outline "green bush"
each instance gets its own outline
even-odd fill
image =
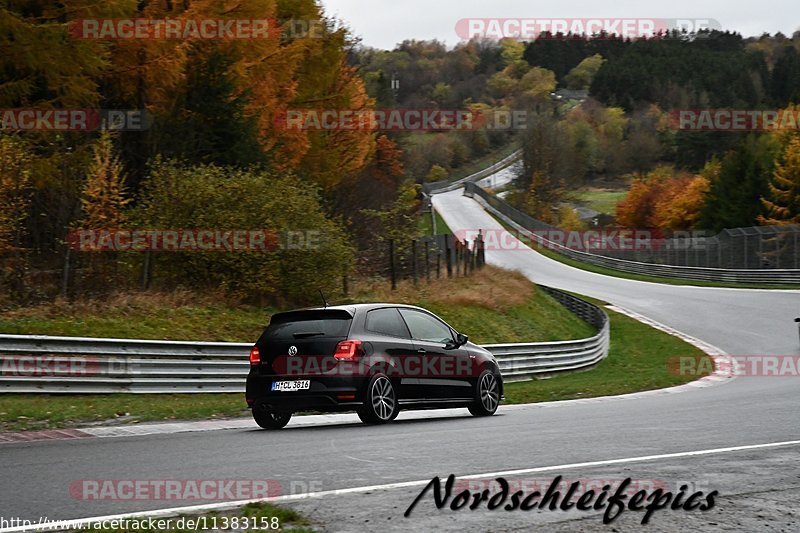
[[[276,176],[262,170],[244,170],[208,165],[187,167],[177,162],[157,159],[152,165],[139,201],[131,216],[138,228],[181,230],[273,230],[278,236],[278,247],[271,251],[201,251],[159,252],[154,254],[153,283],[170,289],[176,286],[220,288],[227,292],[253,300],[293,305],[319,302],[318,288],[327,294],[337,292],[341,285],[342,275],[352,267],[354,253],[341,226],[327,217],[322,208],[317,189],[291,176]],[[305,240],[310,235],[313,241]]]

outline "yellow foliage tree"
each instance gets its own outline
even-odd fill
[[[440,181],[447,180],[449,175],[446,169],[439,165],[433,165],[430,170],[426,177],[426,182],[435,182]]]
[[[92,148],[93,156],[88,169],[81,200],[83,212],[82,225],[87,228],[117,229],[124,219],[123,209],[130,201],[125,195],[123,166],[119,158],[114,152],[113,140],[108,132],[104,131]]]
[[[622,227],[636,229],[658,228],[665,230],[687,230],[696,228],[713,176],[719,172],[719,162],[711,161],[699,175],[693,176],[688,174],[676,173],[671,167],[660,167],[644,176],[640,176],[633,181],[625,198],[617,205],[617,223]]]
[[[710,188],[710,180],[703,175],[676,177],[668,182],[655,204],[654,221],[656,227],[668,230],[688,230],[696,227],[700,217],[700,213],[705,201],[705,196]]]
[[[586,229],[586,224],[581,219],[575,209],[567,206],[562,206],[559,210],[559,216],[558,227],[564,230],[575,231],[581,231]]]
[[[23,223],[27,215],[30,202],[30,190],[31,182],[30,167],[31,159],[22,143],[17,139],[8,135],[0,135],[0,252],[5,252],[13,250],[19,247],[23,229]]]
[[[780,161],[776,163],[776,167],[769,185],[770,197],[761,199],[762,203],[767,211],[767,216],[759,216],[759,223],[766,225],[784,225],[800,223],[800,137],[795,136],[790,138],[785,148]]]
[[[537,171],[533,173],[530,185],[524,199],[524,206],[527,213],[537,219],[547,223],[554,224],[558,224],[558,205],[563,196],[564,192],[563,185],[553,180],[549,175],[542,171]]]

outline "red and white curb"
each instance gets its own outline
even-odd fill
[[[612,305],[607,305],[606,308],[634,319],[656,329],[674,336],[706,353],[714,361],[715,371],[710,375],[682,385],[638,394],[680,392],[685,390],[708,387],[729,382],[737,376],[730,370],[733,362],[729,355],[717,347],[635,312]]]
[[[57,429],[55,430],[21,431],[15,432],[4,432],[0,433],[0,444],[7,443],[15,443],[49,440],[61,440],[89,438],[93,436],[83,430],[75,429]]]

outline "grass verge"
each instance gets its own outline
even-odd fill
[[[676,337],[650,327],[632,318],[606,309],[610,318],[611,330],[611,343],[608,357],[591,370],[547,379],[507,384],[505,392],[507,404],[529,403],[614,395],[663,388],[687,383],[705,375],[681,375],[671,369],[670,360],[675,357],[692,357],[697,360],[709,358],[702,351]],[[699,364],[698,368],[713,368],[713,364],[706,366]]]
[[[578,201],[590,209],[603,213],[615,216],[617,204],[627,195],[628,190],[618,190],[598,188],[586,188],[572,193],[572,196]]]
[[[141,519],[131,518],[125,523],[113,524],[121,527],[102,527],[76,530],[101,533],[124,533],[132,531],[139,533],[156,533],[171,532],[180,533],[211,529],[215,530],[252,531],[282,531],[286,533],[309,533],[315,531],[311,526],[310,520],[293,510],[268,503],[255,503],[246,505],[240,509],[224,513],[214,512],[198,515],[181,515],[170,518],[165,517],[154,519],[157,526],[152,528],[148,525],[146,518]],[[133,527],[135,523],[142,527]]]
[[[436,230],[434,232],[432,220],[430,213],[423,213],[419,220],[419,231],[421,235],[428,236],[436,234],[452,234],[452,231],[438,212],[434,208],[434,214],[436,221]]]
[[[51,303],[6,311],[0,315],[0,333],[11,334],[29,334],[175,340],[196,340],[230,342],[243,342],[256,339],[264,329],[274,309],[254,306],[226,304],[222,299],[212,296],[204,297],[178,291],[170,294],[152,293],[126,293],[115,295],[105,300],[90,300],[70,302],[60,299]]]

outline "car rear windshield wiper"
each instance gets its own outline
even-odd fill
[[[325,333],[323,332],[295,332],[297,333],[293,333],[293,337],[296,338],[302,338],[325,335]]]

